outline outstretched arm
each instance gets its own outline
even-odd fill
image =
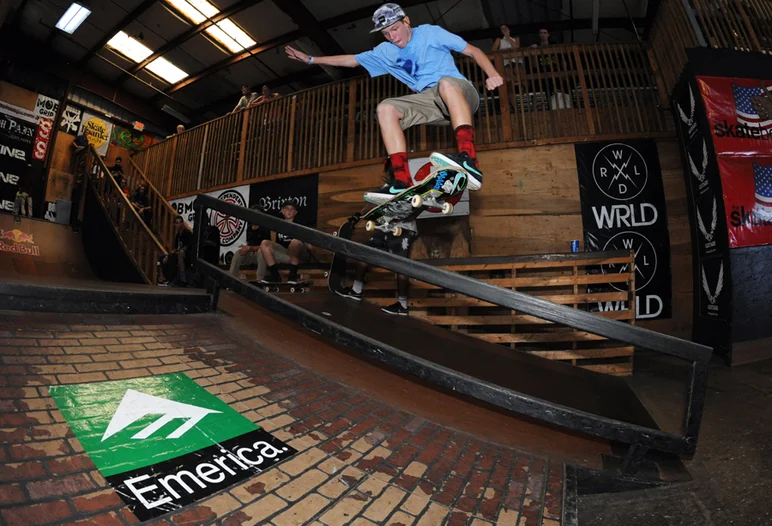
[[[503,79],[486,55],[478,47],[467,44],[466,48],[462,52],[462,54],[473,59],[487,75],[486,83],[488,90],[493,90],[502,85],[503,85]]]
[[[359,64],[354,55],[338,55],[334,56],[326,56],[318,57],[314,56],[311,64],[327,65],[341,67],[357,67]],[[295,49],[290,46],[286,46],[285,48],[288,58],[304,63],[309,64],[309,55]]]

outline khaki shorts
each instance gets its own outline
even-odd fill
[[[403,115],[400,124],[403,130],[419,124],[446,125],[450,123],[449,119],[450,115],[447,107],[440,95],[438,85],[418,93],[395,98],[386,99],[381,103],[391,105],[398,109]],[[479,95],[471,82],[467,80],[447,76],[440,79],[449,81],[455,86],[460,88],[473,114],[477,111],[479,104]]]

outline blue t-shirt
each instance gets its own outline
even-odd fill
[[[464,39],[438,26],[432,25],[421,25],[413,29],[412,36],[405,48],[401,48],[390,42],[383,42],[370,51],[363,52],[355,56],[358,63],[365,68],[372,77],[390,74],[417,92],[436,86],[441,78],[447,76],[465,79],[456,66],[450,51],[462,52],[468,46]]]

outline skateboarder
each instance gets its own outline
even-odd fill
[[[469,174],[469,189],[479,190],[482,184],[483,175],[477,163],[472,116],[479,106],[479,96],[473,85],[457,69],[451,51],[455,51],[474,59],[487,75],[486,85],[489,91],[503,85],[503,80],[488,58],[480,49],[465,42],[462,38],[434,25],[411,26],[410,19],[399,5],[389,2],[378,8],[373,15],[374,28],[371,32],[380,31],[387,40],[371,50],[359,54],[317,57],[307,55],[289,46],[285,48],[288,58],[305,63],[345,67],[363,66],[372,77],[389,73],[412,89],[416,94],[382,100],[377,109],[378,120],[385,147],[392,162],[393,179],[377,189],[365,194],[366,201],[378,204],[390,199],[396,194],[412,185],[408,167],[407,148],[404,130],[412,126],[422,124],[446,124],[449,120],[455,131],[459,154],[432,153],[431,160],[436,165],[461,169]]]

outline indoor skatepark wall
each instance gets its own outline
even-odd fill
[[[443,257],[524,255],[569,252],[571,239],[583,239],[580,193],[574,144],[563,144],[478,152],[486,178],[481,191],[470,194],[471,209],[466,232],[460,231],[456,235],[470,239],[468,253],[448,251]],[[692,318],[692,283],[691,246],[682,163],[676,140],[656,140],[665,194],[669,230],[673,295],[672,317],[668,319],[637,322],[640,326],[686,339],[691,338]],[[380,180],[382,167],[378,164],[319,173],[318,229],[331,233],[352,213],[361,209],[363,191],[371,188]],[[465,247],[454,240],[453,246]]]

